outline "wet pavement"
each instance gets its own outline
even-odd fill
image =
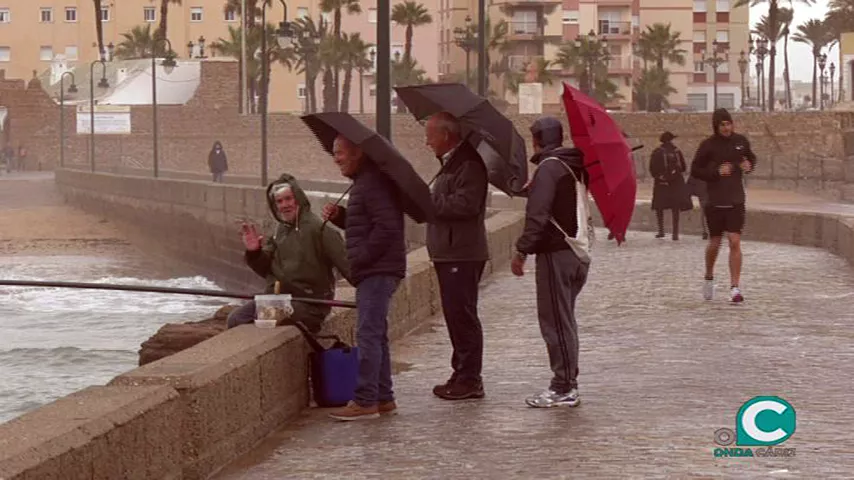
[[[697,236],[683,236],[681,241],[655,240],[650,233],[630,232],[629,241],[619,248],[598,232],[594,264],[578,305],[581,349],[580,408],[530,409],[523,404],[524,397],[545,387],[551,377],[536,318],[532,263],[521,280],[505,272],[494,275],[483,285],[480,311],[486,334],[484,378],[487,398],[453,403],[434,398],[430,388],[448,377],[450,348],[442,317],[433,318],[424,329],[393,345],[392,357],[399,367],[394,379],[400,415],[346,424],[327,419],[325,410],[311,409],[219,474],[221,479],[396,478],[851,478],[854,467],[854,405],[849,401],[854,377],[854,275],[844,260],[822,250],[785,245],[744,242],[745,263],[742,284],[747,303],[736,307],[727,303],[726,247],[718,261],[718,298],[708,303],[701,299],[703,243]],[[793,457],[715,458],[715,430],[734,427],[741,404],[757,395],[777,395],[792,404],[798,416],[795,434],[777,448],[795,449]]]

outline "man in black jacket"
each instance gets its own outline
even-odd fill
[[[356,286],[356,300],[358,313],[356,339],[359,349],[359,369],[357,386],[353,400],[347,405],[329,414],[333,418],[343,421],[376,418],[382,413],[390,413],[396,410],[392,386],[387,317],[391,299],[406,271],[406,252],[403,211],[398,199],[397,188],[359,148],[344,137],[339,136],[334,142],[333,153],[342,175],[353,180],[346,209],[329,203],[323,209],[324,217],[340,228],[344,228],[351,282]]]
[[[446,113],[440,113],[431,117],[426,124],[426,142],[439,159],[442,166],[432,188],[432,196],[436,211],[436,220],[427,227],[427,247],[438,277],[443,310],[453,349],[451,364],[454,372],[447,382],[434,387],[433,394],[448,401],[483,397],[484,393],[481,375],[483,351],[483,336],[481,322],[478,316],[478,287],[485,265],[489,257],[485,225],[485,209],[488,190],[487,170],[482,159],[474,147],[462,138],[460,125],[454,117]]]
[[[577,297],[586,282],[590,262],[589,251],[590,234],[587,191],[588,178],[583,166],[582,154],[578,149],[562,147],[563,129],[560,121],[553,117],[543,117],[531,126],[535,154],[530,161],[537,166],[528,187],[525,227],[516,244],[517,252],[511,262],[511,271],[518,276],[524,275],[524,266],[527,255],[536,254],[536,275],[537,309],[541,333],[546,344],[553,377],[547,389],[526,399],[528,405],[535,408],[566,406],[574,407],[580,403],[577,384],[579,347],[578,332],[574,309]]]
[[[743,302],[743,297],[739,285],[742,262],[740,239],[745,220],[745,202],[746,198],[743,181],[743,176],[754,170],[756,163],[756,156],[752,151],[748,139],[742,135],[734,133],[732,117],[727,110],[722,108],[715,110],[712,118],[714,134],[703,141],[698,147],[691,169],[691,175],[706,182],[708,199],[705,211],[710,237],[705,256],[705,278],[703,290],[705,300],[711,300],[714,295],[714,267],[721,244],[723,232],[728,232],[730,251],[729,260],[731,283],[731,302],[736,303]]]

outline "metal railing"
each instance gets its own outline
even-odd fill
[[[630,22],[604,20],[599,20],[599,35],[630,35],[632,31],[632,23]]]
[[[506,57],[508,62],[508,68],[512,71],[524,71],[530,63],[537,61],[539,59],[543,59],[544,57],[540,55],[510,55]]]
[[[542,36],[544,30],[540,22],[535,20],[531,21],[510,21],[510,35],[529,35]]]

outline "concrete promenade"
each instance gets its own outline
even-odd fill
[[[533,264],[529,259],[527,276],[519,279],[506,272],[496,273],[482,288],[481,312],[486,334],[485,400],[450,403],[431,396],[431,386],[447,378],[450,348],[442,317],[434,317],[424,329],[393,345],[392,357],[396,365],[395,386],[401,414],[391,418],[342,425],[327,418],[324,410],[312,409],[221,472],[219,479],[365,478],[850,478],[854,469],[854,405],[849,401],[854,378],[854,273],[845,260],[820,249],[748,241],[744,244],[745,264],[742,283],[747,302],[740,306],[729,305],[725,247],[717,266],[718,297],[709,303],[701,299],[703,243],[697,236],[657,240],[648,232],[631,232],[628,243],[619,248],[599,230],[593,268],[578,305],[581,344],[580,389],[583,404],[577,409],[536,410],[525,407],[523,397],[546,386],[550,376],[535,314]],[[714,432],[723,427],[734,429],[737,410],[743,403],[756,395],[775,395],[786,399],[797,411],[796,434],[778,447],[795,448],[794,458],[714,458]]]

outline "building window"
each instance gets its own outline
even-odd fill
[[[191,7],[190,12],[191,16],[190,20],[192,21],[190,22],[202,22],[203,20],[203,7]]]
[[[718,99],[717,103],[719,108],[734,109],[735,107],[735,95],[732,93],[718,93],[717,98]]]
[[[721,64],[718,67],[717,73],[720,74],[728,74],[729,72],[729,62],[725,62]]]
[[[716,0],[716,12],[729,12],[730,10],[730,4],[729,0]]]
[[[693,94],[689,93],[687,96],[687,102],[692,109],[696,111],[707,111],[707,94]]]
[[[237,15],[236,17],[237,12],[234,10],[226,10],[224,13],[224,21],[229,22],[236,22],[237,20]]]
[[[333,18],[333,14],[330,12],[322,12],[321,14],[321,18],[322,18],[324,23],[328,25],[332,23]]]
[[[633,15],[632,18],[632,27],[634,28],[638,28],[639,26],[639,15]]]
[[[706,42],[706,32],[704,31],[694,31],[693,34],[693,42],[696,43],[701,43],[705,44]]]
[[[77,22],[77,11],[76,7],[66,7],[65,10],[65,21],[68,22]]]
[[[51,46],[41,46],[40,49],[40,60],[43,61],[49,61],[53,60],[53,51]]]
[[[306,7],[298,7],[297,10],[297,18],[305,18],[309,17],[309,9]]]
[[[52,8],[41,8],[40,11],[40,21],[43,23],[52,23],[53,21]]]
[[[579,24],[579,10],[563,10],[563,14],[562,21],[563,24]]]
[[[369,8],[368,11],[368,22],[371,23],[377,23],[377,9],[375,8]]]
[[[717,31],[716,34],[716,41],[719,43],[729,43],[728,31],[726,30],[722,30],[724,31]]]
[[[300,83],[302,84],[298,84],[297,89],[297,94],[298,98],[303,99],[307,98],[306,97],[306,88],[305,84]]]
[[[0,23],[10,23],[11,18],[10,9],[8,8],[0,8]]]
[[[73,61],[78,60],[78,50],[77,46],[67,46],[65,50],[65,54],[66,60]]]
[[[147,22],[156,22],[156,9],[153,7],[144,7],[144,21]]]
[[[109,22],[110,20],[110,11],[108,7],[105,7],[101,9],[101,18],[102,22]]]
[[[701,61],[695,61],[694,64],[694,73],[704,73],[705,69],[705,63]]]
[[[9,62],[11,58],[11,48],[7,46],[0,46],[0,62]]]
[[[699,12],[703,13],[707,12],[706,0],[694,0],[694,6],[693,11],[695,12]]]
[[[525,35],[536,35],[538,32],[538,12],[534,10],[517,10],[513,12],[511,27],[510,35],[517,35],[522,34]]]

